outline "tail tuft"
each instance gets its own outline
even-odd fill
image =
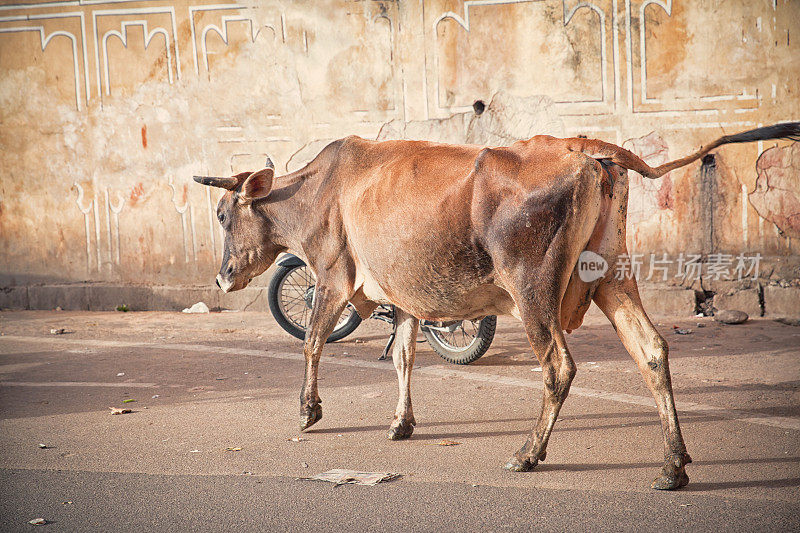
[[[787,122],[759,128],[737,134],[725,136],[721,138],[722,144],[733,143],[740,143],[757,141],[775,139],[787,139],[795,141],[800,141],[800,122]]]

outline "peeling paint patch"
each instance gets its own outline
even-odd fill
[[[648,219],[658,210],[673,209],[674,203],[673,184],[669,173],[657,180],[643,179],[638,173],[631,173],[628,212],[628,221],[634,223]],[[668,145],[664,139],[654,131],[642,137],[626,140],[622,146],[640,157],[651,166],[658,166],[669,161]]]
[[[800,237],[800,143],[793,143],[787,146],[770,148],[761,153],[756,164],[757,176],[755,190],[749,194],[749,200],[760,216],[776,225],[780,231],[788,236],[796,238]]]
[[[504,146],[520,140],[526,140],[536,135],[546,134],[561,137],[565,136],[564,123],[556,113],[552,99],[542,96],[524,97],[516,96],[504,91],[499,91],[493,95],[489,105],[483,103],[481,113],[477,113],[477,108],[467,112],[453,114],[446,118],[412,121],[393,120],[384,124],[377,137],[378,140],[394,139],[409,139],[462,144],[476,144],[488,146]]]

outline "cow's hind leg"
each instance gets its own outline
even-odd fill
[[[305,370],[305,377],[300,397],[301,409],[300,428],[304,430],[316,423],[322,418],[321,400],[319,396],[317,383],[319,362],[325,342],[334,329],[339,318],[347,303],[347,297],[337,291],[318,285],[315,294],[311,317],[304,344]]]
[[[522,311],[522,320],[530,343],[542,367],[544,387],[541,411],[537,423],[523,446],[505,465],[506,469],[519,472],[532,470],[540,460],[544,460],[548,441],[559,412],[567,396],[572,381],[576,372],[576,367],[567,347],[558,318],[555,306],[530,305]],[[541,304],[542,299],[527,300]],[[558,293],[554,291],[550,295],[551,299]]]
[[[415,357],[416,340],[419,321],[414,317],[401,309],[395,308],[395,315],[397,327],[392,356],[398,379],[399,395],[395,416],[388,433],[388,439],[397,440],[408,438],[412,435],[416,422],[414,418],[411,400],[411,374]]]
[[[624,345],[637,364],[656,401],[665,441],[665,462],[660,474],[652,483],[652,488],[666,490],[679,488],[686,485],[689,480],[685,470],[685,465],[691,462],[682,437],[675,406],[668,363],[668,346],[666,341],[655,329],[643,309],[635,280],[626,278],[625,280],[609,280],[600,285],[594,295],[594,300],[611,321]]]

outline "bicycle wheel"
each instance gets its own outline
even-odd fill
[[[497,316],[488,316],[479,321],[465,320],[447,327],[425,326],[421,329],[425,337],[434,351],[445,360],[451,363],[462,365],[467,365],[477,360],[484,355],[490,346],[495,333],[497,320]]]
[[[310,269],[304,265],[286,267],[279,266],[272,277],[268,287],[268,301],[271,312],[279,326],[290,334],[303,341],[310,319],[316,280]],[[351,334],[360,324],[361,320],[354,308],[349,304],[340,317],[334,330],[325,342],[335,342]]]

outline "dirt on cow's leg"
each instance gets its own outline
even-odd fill
[[[568,349],[556,316],[535,311],[523,313],[523,322],[531,345],[542,367],[544,386],[541,411],[537,423],[523,446],[505,465],[506,469],[518,472],[529,471],[546,458],[546,446],[561,407],[568,394],[569,388],[576,371],[576,367]]]
[[[626,278],[625,280],[610,280],[600,285],[594,296],[594,300],[611,321],[624,345],[637,364],[644,379],[655,399],[661,421],[665,444],[665,462],[658,477],[653,482],[651,487],[655,489],[668,490],[680,488],[688,484],[689,479],[685,471],[685,465],[692,462],[686,448],[682,437],[675,406],[668,361],[668,346],[666,341],[655,329],[643,309],[635,280]]]
[[[317,385],[319,362],[325,342],[333,330],[347,302],[345,297],[318,284],[314,299],[314,303],[304,345],[304,354],[306,363],[304,383],[301,392],[300,426],[301,430],[305,430],[322,419],[322,407]]]
[[[398,325],[393,349],[392,356],[398,379],[399,395],[395,416],[388,433],[388,438],[392,440],[408,439],[412,434],[416,423],[414,418],[411,399],[411,374],[415,357],[416,340],[419,322],[416,318],[396,307],[395,316]]]

